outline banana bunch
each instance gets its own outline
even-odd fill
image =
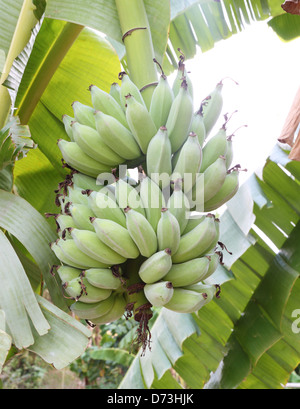
[[[64,295],[72,300],[70,308],[77,317],[97,325],[108,323],[123,316],[127,319],[133,316],[138,323],[137,340],[144,348],[149,344],[150,333],[148,323],[152,316],[152,307],[162,307],[178,312],[186,313],[195,312],[218,295],[216,287],[205,282],[217,269],[222,262],[222,254],[219,250],[219,220],[213,212],[229,200],[238,191],[240,166],[232,166],[232,136],[227,135],[228,115],[220,130],[212,138],[208,136],[220,116],[223,103],[221,91],[223,84],[219,83],[214,91],[202,101],[200,108],[194,113],[192,84],[185,69],[183,56],[181,56],[176,80],[171,87],[162,70],[148,111],[141,93],[125,72],[119,75],[120,85],[113,84],[108,94],[94,85],[90,85],[91,107],[75,101],[72,105],[75,117],[63,116],[63,121],[68,139],[57,141],[63,157],[70,172],[56,190],[56,203],[60,212],[46,215],[55,217],[58,239],[50,245],[60,263],[55,269],[62,283]],[[138,178],[131,177],[131,169],[138,169]],[[121,165],[127,166],[128,172],[121,172]]]

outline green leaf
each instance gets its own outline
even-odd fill
[[[46,284],[53,303],[64,310],[67,310],[67,305],[61,294],[61,289],[59,284],[50,272],[51,267],[59,263],[48,244],[55,241],[57,237],[41,214],[22,198],[4,191],[0,191],[0,207],[2,210],[0,214],[0,226],[18,239],[24,246],[36,262],[43,274],[43,278]]]
[[[117,348],[105,348],[101,347],[103,348],[92,350],[90,355],[92,359],[98,360],[111,361],[114,363],[128,367],[132,362],[134,358],[135,357],[128,352],[128,351]]]
[[[11,347],[12,341],[11,337],[6,331],[6,325],[5,314],[3,310],[0,310],[0,373],[1,375],[3,365],[4,365],[6,358]]]
[[[66,367],[83,353],[88,345],[91,334],[90,330],[72,317],[58,308],[44,298],[37,296],[37,300],[45,317],[49,323],[51,328],[46,335],[40,336],[33,329],[34,343],[28,348],[32,351],[39,355],[48,363],[52,365],[58,370]]]
[[[34,294],[22,265],[13,248],[2,231],[0,229],[1,258],[0,267],[0,276],[2,284],[0,290],[0,308],[4,311],[7,324],[14,343],[18,349],[26,348],[33,343],[33,338],[30,323],[31,322],[39,335],[43,335],[48,332],[50,327],[42,313],[35,298]]]
[[[275,17],[268,22],[268,24],[282,40],[287,42],[299,37],[300,35],[300,16],[287,13],[283,14]]]

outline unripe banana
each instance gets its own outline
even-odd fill
[[[225,180],[227,173],[226,164],[226,160],[224,156],[221,156],[206,169],[203,174],[201,174],[197,177],[196,182],[193,188],[192,196],[199,211],[204,211],[204,203],[213,197],[219,191],[223,184]]]
[[[201,281],[205,280],[211,276],[217,269],[220,264],[220,255],[216,252],[217,253],[209,254],[206,256],[209,260],[209,266],[207,271],[204,277],[201,278]]]
[[[78,145],[87,155],[91,157],[97,161],[106,165],[113,166],[125,162],[125,159],[120,156],[115,152],[109,148],[102,138],[100,134],[94,129],[88,126],[80,124],[79,122],[72,122],[72,128],[75,141]]]
[[[127,207],[129,207],[140,213],[144,216],[146,216],[144,207],[138,192],[136,188],[132,186],[128,183],[121,179],[120,179],[116,182],[115,189],[115,194],[117,202],[120,208],[124,209]]]
[[[178,94],[175,98],[171,107],[166,126],[171,144],[172,148],[172,153],[175,153],[183,144],[187,138],[191,123],[193,114],[193,101],[188,91],[188,86],[185,80],[182,83],[180,90]]]
[[[139,103],[130,93],[126,97],[126,118],[130,129],[132,133],[142,152],[146,154],[148,146],[150,141],[157,132],[157,128],[152,119],[147,109],[144,104]]]
[[[57,271],[62,283],[65,283],[77,278],[79,278],[82,273],[82,270],[78,269],[73,267],[60,265],[60,266],[57,267]]]
[[[111,172],[111,168],[107,165],[100,163],[84,153],[80,147],[74,142],[70,142],[62,139],[58,141],[58,146],[66,163],[72,168],[89,176],[93,177],[97,177],[100,173]]]
[[[168,136],[168,132],[166,127],[161,127],[155,135],[150,141],[147,150],[146,159],[147,169],[147,173],[152,180],[162,189],[170,185],[170,176],[172,172],[172,150],[170,141]]]
[[[74,140],[73,133],[71,125],[74,120],[75,122],[75,118],[71,117],[67,115],[63,115],[62,118],[63,123],[65,128],[65,130],[70,139],[70,140],[74,142]]]
[[[103,140],[114,152],[128,160],[135,159],[142,155],[139,146],[131,132],[125,127],[116,119],[99,111],[96,111],[95,116],[96,128]]]
[[[97,288],[93,286],[83,277],[79,277],[72,280],[68,282],[64,283],[63,287],[69,296],[70,296],[76,300],[79,300],[84,303],[95,303],[107,299],[111,294],[113,290]]]
[[[81,204],[71,204],[69,208],[70,212],[75,224],[76,228],[86,230],[94,231],[94,228],[90,220],[91,217],[95,217],[94,213],[92,211],[88,206]]]
[[[112,220],[124,227],[126,227],[126,218],[123,211],[120,208],[116,202],[114,197],[105,194],[101,192],[89,192],[88,197],[88,202],[91,209],[97,218],[103,219],[107,219]]]
[[[200,145],[196,133],[190,133],[186,141],[183,145],[180,151],[175,167],[171,176],[171,180],[174,181],[181,178],[182,180],[182,186],[186,192],[190,191],[195,183],[197,175],[199,171],[201,165],[202,157],[202,149]]]
[[[67,197],[68,201],[72,203],[73,204],[77,204],[88,205],[88,200],[86,195],[82,193],[83,189],[79,188],[74,184],[73,186],[68,186],[68,195]]]
[[[121,104],[122,107],[125,107],[127,103],[126,98],[128,94],[132,95],[135,99],[135,100],[146,107],[144,100],[141,93],[136,85],[135,85],[127,74],[123,72],[124,73],[120,73],[119,78],[122,81],[121,84],[120,90]]]
[[[188,90],[192,98],[193,98],[193,85],[191,80],[188,75],[184,62],[185,61],[185,57],[182,53],[180,49],[177,50],[181,53],[180,58],[178,65],[178,67],[177,74],[173,83],[172,88],[175,97],[176,97],[180,91],[180,88],[183,80],[186,80],[188,85]]]
[[[108,313],[113,307],[115,299],[115,293],[113,293],[107,298],[99,302],[95,303],[90,303],[88,304],[81,301],[77,301],[70,306],[71,311],[79,318],[82,319],[93,320],[93,319]]]
[[[182,233],[183,235],[187,233],[197,226],[204,220],[206,216],[204,215],[197,214],[197,217],[194,217],[190,216],[190,219],[189,217],[188,222],[183,232]]]
[[[77,101],[73,102],[72,107],[74,112],[75,120],[80,123],[82,124],[93,128],[96,129],[94,114],[95,110],[94,108],[81,103]]]
[[[126,305],[126,301],[123,294],[117,294],[114,299],[114,303],[112,308],[105,314],[101,315],[98,317],[92,320],[92,322],[96,325],[98,325],[107,324],[116,320],[122,317],[125,313]]]
[[[139,271],[139,275],[143,282],[147,284],[151,284],[156,282],[162,279],[168,273],[172,266],[171,249],[164,249],[166,250],[159,251],[151,256],[141,264]]]
[[[74,188],[82,190],[86,190],[88,189],[96,191],[100,190],[103,186],[98,184],[96,179],[92,177],[85,175],[81,173],[75,172],[72,176],[72,180],[74,184]]]
[[[226,156],[227,148],[227,138],[226,131],[225,127],[222,127],[205,145],[202,152],[203,156],[200,171],[202,173],[213,163],[221,156]]]
[[[75,243],[73,239],[65,240],[59,239],[56,243],[66,257],[66,259],[71,261],[73,264],[66,262],[68,265],[83,269],[91,268],[95,267],[96,268],[106,268],[110,266],[106,263],[101,262],[94,259],[89,256],[78,248]],[[61,260],[63,262],[65,261]]]
[[[182,190],[180,181],[175,181],[174,186],[174,190],[168,201],[167,206],[166,206],[169,210],[176,218],[179,224],[181,235],[187,225],[189,219],[190,205],[188,198]]]
[[[74,229],[71,231],[71,235],[75,243],[79,250],[80,250],[93,259],[110,266],[112,265],[121,264],[126,261],[126,258],[117,253],[101,241],[98,237],[96,233],[91,231],[85,230]],[[65,241],[69,242],[70,240]]]
[[[220,207],[227,202],[237,193],[239,186],[239,169],[231,171],[233,172],[228,173],[222,186],[218,192],[211,199],[204,203],[204,211],[206,212],[218,209]]]
[[[202,304],[205,299],[205,296],[198,292],[182,288],[174,288],[174,292],[172,298],[168,303],[164,305],[164,307],[175,312],[184,313],[190,313],[198,311]]]
[[[146,284],[144,288],[144,292],[146,297],[151,304],[155,307],[159,307],[163,306],[170,301],[173,295],[174,291],[173,287],[171,282],[167,281],[163,281],[151,284]]]
[[[91,95],[92,103],[95,110],[100,111],[115,118],[124,126],[128,129],[128,125],[127,123],[125,114],[119,103],[114,99],[114,97],[92,84],[89,88]]]
[[[161,216],[161,209],[165,206],[165,202],[163,194],[161,190],[157,184],[149,177],[146,176],[142,178],[140,185],[140,196],[147,220],[148,220],[155,232],[157,231],[157,226]]]
[[[193,116],[191,125],[190,130],[190,132],[196,133],[200,146],[202,147],[206,138],[206,131],[204,123],[202,114],[199,109],[199,111],[195,112]]]
[[[95,268],[84,270],[84,276],[88,281],[92,285],[98,288],[108,289],[115,290],[119,289],[123,284],[121,276],[119,272],[117,272],[113,267],[110,269],[99,269]]]
[[[202,300],[198,305],[197,311],[198,310],[211,301],[215,295],[216,291],[216,286],[214,285],[206,285],[201,283],[197,283],[183,288],[185,290],[192,291],[197,293],[202,296]]]
[[[206,131],[206,135],[208,135],[216,123],[221,113],[223,106],[223,100],[222,91],[223,85],[222,81],[217,84],[215,88],[202,102],[201,106],[201,110]]]
[[[173,256],[177,251],[179,247],[180,237],[180,227],[178,221],[174,215],[166,208],[161,208],[161,217],[158,223],[157,227],[158,249],[161,250],[168,248],[170,249]]]
[[[198,282],[202,280],[207,273],[209,266],[210,260],[206,257],[201,257],[199,258],[195,258],[185,262],[178,264],[173,264],[170,270],[164,278],[164,280],[171,281],[174,287],[184,287]]]
[[[205,254],[207,250],[211,248],[213,244],[217,239],[218,234],[217,231],[215,217],[212,215],[207,215],[204,221],[197,226],[192,230],[186,234],[181,237],[179,247],[177,252],[172,258],[174,263],[181,263],[190,260],[194,258],[200,257]]]
[[[152,96],[151,101],[149,112],[152,119],[157,129],[158,129],[162,126],[165,126],[167,121],[172,104],[174,99],[174,95],[172,89],[169,84],[166,76],[163,73],[160,77],[158,84],[154,91]]]
[[[75,228],[76,226],[72,216],[68,215],[61,214],[56,217],[56,222],[59,227],[59,232],[58,232],[61,238],[68,239],[71,237],[67,229],[71,228]]]
[[[234,135],[232,135],[227,138],[227,143],[226,160],[226,168],[229,169],[232,163],[233,159],[233,154],[234,154],[233,150],[233,146],[232,137]]]
[[[112,83],[109,94],[112,96],[125,112],[125,107],[122,108],[121,103],[120,89],[120,85],[117,83]]]
[[[56,242],[52,242],[50,246],[52,251],[53,251],[56,256],[64,265],[80,269],[86,268],[88,266],[85,266],[85,267],[81,264],[76,263],[69,259],[57,244]]]
[[[138,249],[131,237],[127,229],[123,227],[119,224],[111,220],[95,218],[92,218],[91,221],[97,235],[101,241],[113,250],[119,254],[127,259],[130,258],[131,259],[137,258],[140,254]]]
[[[157,246],[158,246],[156,234],[149,221],[140,213],[130,208],[125,208],[126,221],[126,225],[131,237],[137,246],[142,256],[149,257],[153,255],[157,250]]]

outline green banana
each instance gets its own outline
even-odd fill
[[[93,286],[83,277],[79,277],[72,280],[63,284],[63,287],[69,296],[76,300],[79,300],[84,303],[95,303],[107,299],[111,294],[113,290],[97,288]]]
[[[115,290],[119,289],[123,284],[122,280],[120,273],[115,274],[115,269],[112,267],[110,270],[109,268],[103,269],[92,268],[84,271],[84,276],[88,281],[92,285],[98,288],[101,288]]]
[[[59,239],[56,243],[68,260],[69,258],[73,264],[66,262],[68,265],[83,269],[91,268],[95,267],[96,268],[105,268],[109,267],[108,263],[98,261],[88,255],[77,247],[73,239],[65,240]],[[111,266],[116,263],[110,263]],[[64,262],[63,258],[61,261]]]
[[[172,88],[174,96],[176,97],[180,91],[180,88],[183,80],[186,80],[188,85],[188,89],[189,93],[193,99],[193,85],[191,80],[187,73],[186,68],[184,63],[185,59],[185,57],[179,48],[178,50],[180,54],[177,72],[177,74],[173,83]]]
[[[199,258],[195,258],[185,262],[178,264],[173,264],[170,270],[164,278],[164,280],[171,281],[174,287],[184,287],[196,283],[200,281],[204,278],[207,273],[209,266],[210,260],[206,257],[201,257]]]
[[[144,207],[138,192],[136,188],[128,183],[122,179],[120,179],[116,182],[115,189],[115,194],[117,202],[120,208],[124,209],[127,207],[129,207],[140,213],[144,216],[146,216]]]
[[[204,220],[206,216],[205,215],[195,214],[195,216],[194,217],[190,216],[190,217],[188,220],[188,222],[183,232],[182,233],[183,235],[187,233],[197,226],[199,224]]]
[[[160,77],[158,84],[155,89],[152,96],[150,106],[149,112],[152,119],[157,129],[161,127],[166,125],[169,113],[174,99],[174,95],[172,89],[169,84],[166,76],[163,73]]]
[[[167,281],[163,281],[151,284],[146,284],[144,288],[144,292],[146,297],[151,304],[155,307],[159,307],[163,306],[170,301],[173,295],[174,291],[173,287],[171,282]]]
[[[178,222],[175,216],[166,208],[161,208],[161,217],[158,223],[157,227],[158,249],[161,250],[168,248],[170,249],[172,254],[175,255],[179,247],[180,239],[180,227]]]
[[[155,253],[142,263],[139,270],[139,275],[143,282],[147,284],[151,284],[156,282],[162,279],[168,273],[172,266],[171,249],[165,249],[156,253]]]
[[[127,229],[123,227],[119,224],[111,220],[102,219],[96,218],[92,218],[91,223],[97,235],[101,241],[113,250],[119,254],[127,259],[130,258],[134,259],[138,257],[140,253],[137,247],[131,237]]]
[[[113,307],[106,313],[95,318],[91,321],[96,325],[98,325],[107,324],[116,320],[122,317],[125,313],[126,305],[126,301],[123,295],[124,294],[116,294],[114,301]]]
[[[215,218],[214,216],[210,214],[206,216],[205,220],[189,232],[181,237],[179,247],[176,253],[172,258],[174,263],[181,263],[190,260],[194,258],[200,257],[205,254],[207,250],[211,248],[213,244],[217,239],[218,235]]]
[[[166,127],[160,127],[160,128],[150,141],[147,150],[146,157],[147,173],[152,180],[162,189],[166,188],[170,183],[170,176],[172,172],[172,150],[170,141],[168,136],[168,132]]]
[[[82,270],[78,269],[73,267],[60,265],[56,268],[59,276],[63,284],[77,278],[79,278],[82,273]]]
[[[96,179],[92,177],[85,175],[81,173],[75,173],[72,175],[72,179],[74,184],[74,188],[80,189],[81,191],[84,190],[89,190],[98,191],[102,189],[103,187],[102,185],[98,184]]]
[[[226,176],[225,180],[222,186],[218,192],[211,199],[204,203],[204,211],[206,212],[218,209],[220,207],[227,202],[237,193],[239,186],[239,169],[235,169],[232,171],[227,171],[229,172]]]
[[[70,306],[71,311],[75,314],[78,318],[83,319],[91,320],[100,316],[108,313],[113,307],[115,299],[115,293],[113,293],[107,298],[99,302],[95,303],[90,303],[88,304],[81,301],[77,301]]]
[[[93,128],[96,129],[94,114],[95,110],[94,108],[81,103],[77,101],[73,102],[72,107],[74,112],[75,120],[80,123],[82,124]]]
[[[65,128],[65,130],[70,139],[70,140],[74,142],[73,132],[72,130],[72,126],[71,126],[73,121],[75,121],[75,118],[71,117],[67,115],[63,115],[62,118],[63,123]]]
[[[87,155],[91,157],[97,161],[106,165],[113,166],[125,162],[125,159],[120,156],[110,148],[107,145],[103,140],[98,132],[94,129],[88,126],[80,124],[79,122],[72,122],[72,128],[75,141],[78,145]]]
[[[226,164],[226,160],[224,156],[221,156],[206,169],[203,174],[201,174],[197,177],[195,185],[193,187],[192,196],[195,203],[198,211],[204,211],[204,203],[213,197],[220,189],[224,183],[227,173]]]
[[[171,213],[175,216],[178,221],[180,228],[181,235],[187,225],[189,219],[190,207],[190,203],[187,197],[181,188],[181,181],[179,180],[174,182],[174,190],[167,203],[167,207]]]
[[[92,103],[95,110],[103,112],[103,113],[111,116],[118,120],[122,125],[128,128],[128,123],[127,125],[126,117],[124,111],[114,97],[92,84],[89,88],[91,95]]]
[[[91,209],[97,218],[103,219],[107,219],[112,220],[124,227],[126,227],[126,218],[123,212],[116,202],[115,198],[110,195],[107,195],[101,192],[95,192],[93,191],[88,193],[88,203]]]
[[[132,133],[142,152],[146,154],[148,146],[150,141],[157,132],[157,128],[152,119],[147,109],[144,104],[139,103],[130,93],[126,97],[126,116],[127,122]]]
[[[120,85],[118,83],[114,82],[113,84],[112,82],[109,93],[117,102],[121,107],[125,112],[125,108],[126,107],[122,108],[121,103],[120,89]]]
[[[227,141],[226,128],[222,127],[213,137],[208,140],[203,149],[202,154],[203,154],[201,167],[200,168],[200,172],[202,173],[213,163],[221,156],[226,156],[227,150]]]
[[[67,239],[68,239],[71,237],[67,229],[76,227],[75,223],[72,217],[73,216],[61,214],[56,217],[56,222],[59,227],[59,233],[60,237]]]
[[[210,302],[213,298],[215,296],[216,290],[216,286],[214,285],[208,285],[200,283],[197,283],[192,285],[184,287],[185,290],[194,291],[203,296],[203,300],[201,300],[201,302],[198,309],[199,309]]]
[[[164,305],[164,307],[175,312],[184,313],[190,313],[198,311],[206,297],[201,294],[195,291],[183,288],[174,288],[174,292],[172,297],[170,301]]]
[[[87,266],[84,266],[82,263],[80,264],[73,262],[73,260],[69,259],[57,244],[56,242],[52,242],[50,246],[52,251],[53,251],[56,256],[64,265],[80,269],[87,268]]]
[[[178,94],[175,98],[172,104],[166,125],[168,133],[172,148],[172,153],[175,153],[183,144],[187,138],[191,123],[193,114],[193,101],[188,91],[188,87],[187,82],[183,79],[180,90]]]
[[[72,203],[73,204],[77,204],[88,205],[88,200],[86,195],[82,193],[83,189],[79,188],[73,184],[73,186],[68,186],[67,191],[68,189],[68,195],[67,197],[68,201]]]
[[[76,228],[86,230],[94,231],[94,228],[90,220],[90,218],[95,216],[91,209],[87,206],[82,204],[71,204],[69,208],[72,217]]]
[[[227,143],[226,158],[226,168],[229,169],[232,163],[233,159],[233,154],[234,154],[233,150],[233,146],[232,137],[234,135],[230,135],[227,139]]]
[[[75,142],[71,142],[61,139],[58,142],[58,146],[66,163],[72,168],[87,175],[92,177],[96,177],[100,174],[107,172],[111,173],[111,168],[107,165],[100,163],[84,153],[80,147]]]
[[[131,132],[118,121],[118,120],[111,116],[99,111],[95,111],[96,128],[103,140],[115,153],[120,154],[127,160],[135,159],[141,156],[141,152],[139,146]]]
[[[180,151],[175,167],[171,176],[171,180],[174,181],[181,178],[182,180],[182,188],[184,188],[186,192],[189,192],[195,184],[196,178],[200,168],[202,159],[202,149],[200,145],[196,133],[190,133],[186,141],[183,145]]]
[[[206,131],[206,135],[208,135],[216,123],[221,113],[223,106],[223,100],[222,91],[223,85],[222,81],[217,84],[215,88],[202,102],[200,109],[202,114],[205,127]]]
[[[135,100],[146,107],[144,100],[141,93],[138,88],[133,82],[128,75],[124,72],[123,72],[119,74],[119,78],[121,81],[120,94],[121,102],[121,106],[125,108],[127,103],[126,96],[130,94],[131,95],[135,98]]]
[[[214,252],[216,253],[206,255],[209,261],[209,266],[207,271],[205,275],[201,279],[201,281],[205,280],[211,276],[217,269],[220,264],[220,254],[217,253],[219,252]]]
[[[163,194],[161,190],[157,184],[150,178],[146,176],[141,178],[140,187],[140,192],[139,192],[142,204],[144,208],[145,214],[147,219],[156,233],[157,230],[157,226],[161,216],[161,209],[165,206],[165,202]]]
[[[95,232],[90,231],[86,230],[72,229],[71,231],[71,235],[77,248],[93,259],[99,262],[110,266],[112,265],[121,264],[126,261],[126,258],[117,253],[105,244],[100,240]],[[69,242],[70,240],[65,241]]]
[[[192,120],[191,126],[190,128],[190,132],[196,133],[200,146],[202,147],[205,141],[207,134],[206,136],[206,131],[204,123],[202,114],[200,110],[198,110],[198,111],[194,113]]]
[[[127,228],[129,232],[131,237],[140,251],[141,255],[145,257],[149,257],[153,255],[157,250],[157,246],[158,246],[156,234],[153,228],[147,218],[140,213],[129,207],[125,209],[126,221]]]

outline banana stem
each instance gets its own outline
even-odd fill
[[[58,67],[80,33],[84,27],[84,26],[73,23],[66,23],[64,27],[46,56],[33,82],[29,88],[23,99],[20,103],[20,109],[16,113],[19,117],[22,124],[27,124],[42,95]]]
[[[142,92],[147,107],[149,108],[153,91],[158,80],[157,72],[155,64],[153,60],[155,58],[151,34],[148,18],[146,13],[143,0],[115,0],[120,22],[122,32],[123,40],[126,50],[128,68],[131,79]]]

